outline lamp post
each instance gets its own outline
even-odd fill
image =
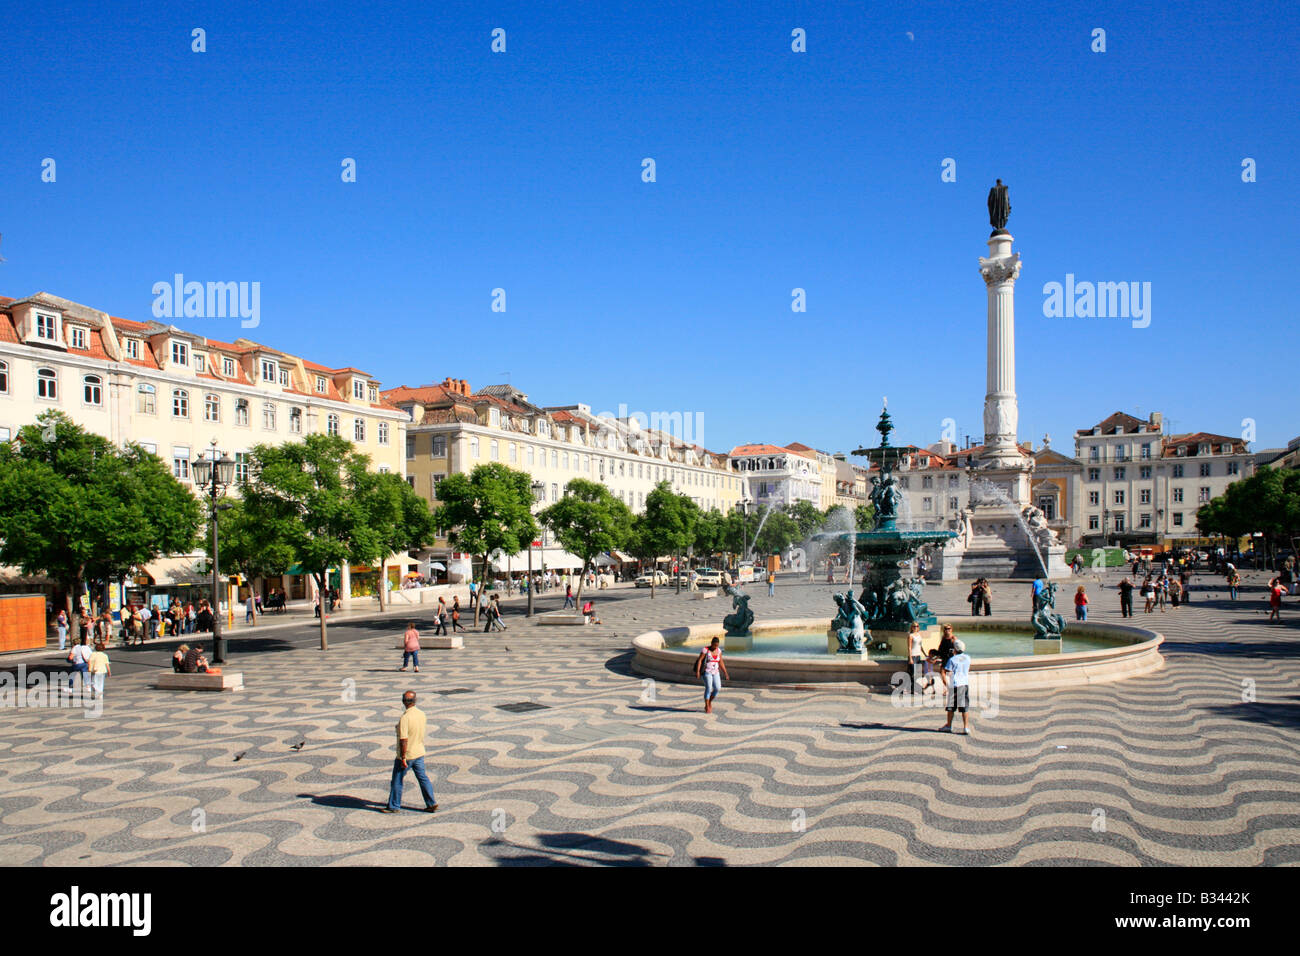
[[[213,619],[213,664],[223,664],[225,646],[221,628],[221,607],[219,589],[219,550],[217,512],[231,506],[218,506],[218,500],[224,490],[232,484],[236,461],[227,454],[222,454],[218,457],[217,443],[214,438],[211,442],[211,457],[201,455],[190,464],[195,487],[208,496],[212,541],[211,580],[211,596]]]
[[[534,596],[535,584],[533,576],[533,565],[532,561],[533,551],[533,542],[530,536],[528,548],[528,583],[526,617],[531,617],[534,613]],[[531,486],[535,505],[540,500],[540,496],[544,488],[544,484],[539,481],[534,481]]]

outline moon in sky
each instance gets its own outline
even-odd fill
[[[914,41],[914,36],[912,32],[907,32],[906,35],[908,37],[909,41]]]

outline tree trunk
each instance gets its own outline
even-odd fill
[[[487,577],[488,562],[490,555],[486,554],[483,557],[483,564],[482,577],[478,586],[476,598],[474,602],[474,613],[473,624],[475,628],[479,622],[479,615],[483,600]],[[473,580],[472,567],[471,568],[471,580]]]
[[[329,605],[329,595],[324,583],[327,575],[327,571],[323,573],[314,573],[318,588],[318,596],[320,611],[320,626],[319,624],[321,650],[325,651],[328,647],[327,638],[327,617]]]
[[[578,586],[575,597],[575,612],[581,616],[581,600],[582,592],[585,580],[586,559],[584,556],[584,564],[578,576]]]

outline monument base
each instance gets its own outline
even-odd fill
[[[723,647],[725,651],[733,652],[738,651],[751,651],[753,648],[753,638],[752,634],[746,635],[732,635],[728,634],[723,637]]]

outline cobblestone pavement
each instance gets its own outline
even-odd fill
[[[975,713],[970,738],[939,733],[942,711],[893,707],[888,697],[845,685],[813,690],[725,686],[713,717],[702,714],[699,687],[659,683],[652,694],[630,668],[629,637],[659,625],[719,620],[730,602],[642,592],[597,595],[604,625],[587,629],[539,627],[512,613],[505,634],[469,633],[463,651],[425,651],[423,673],[397,673],[399,620],[373,620],[337,626],[330,651],[313,650],[311,630],[235,651],[228,668],[244,672],[246,691],[221,695],[154,691],[147,685],[166,653],[135,657],[112,678],[101,717],[69,707],[6,710],[0,732],[0,863],[67,865],[540,864],[1283,864],[1300,862],[1300,608],[1289,598],[1282,625],[1268,624],[1260,577],[1251,575],[1241,601],[1233,605],[1218,582],[1202,576],[1191,607],[1136,618],[1166,634],[1164,669],[1143,679],[1090,687],[1002,694],[995,718]],[[438,813],[383,814],[402,690],[415,688],[429,717],[431,774],[441,807]],[[751,606],[759,619],[832,614],[829,588],[780,578],[775,599],[756,585]],[[1120,620],[1113,572],[1102,581],[1087,574],[1094,620]],[[931,587],[926,596],[939,613],[964,614],[966,586]],[[1025,584],[995,584],[993,611],[1000,615],[1028,605]],[[406,806],[420,806],[414,779],[408,776]]]

